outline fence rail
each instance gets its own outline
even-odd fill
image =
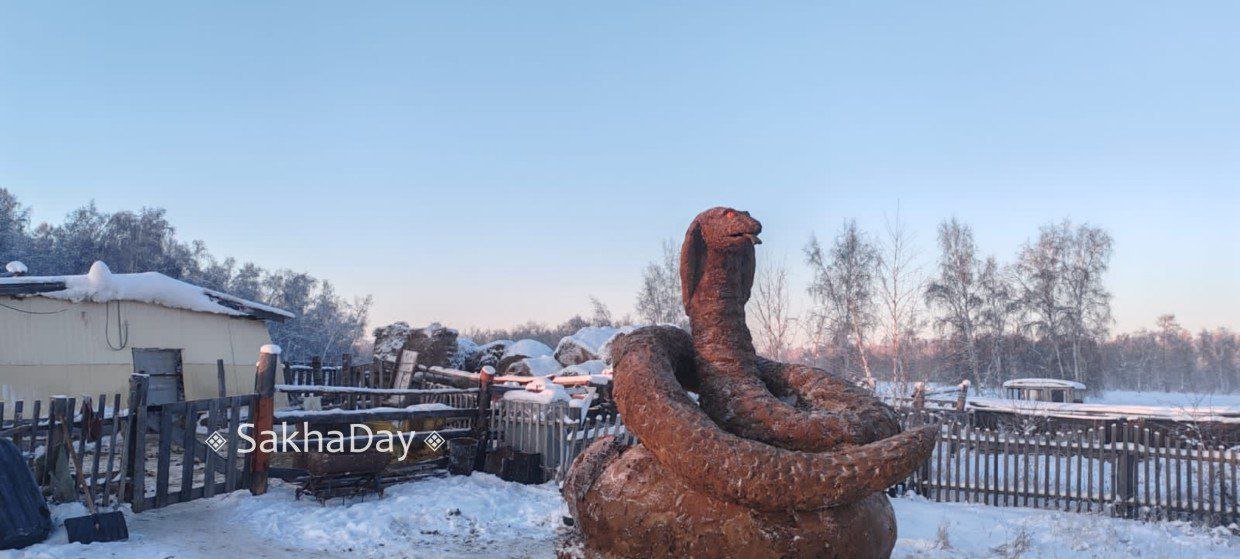
[[[914,491],[933,500],[1104,513],[1127,518],[1196,520],[1214,524],[1240,523],[1240,449],[1214,448],[1182,436],[1154,431],[1135,422],[1071,431],[1028,433],[971,426],[963,413],[902,412],[902,422],[908,425],[942,422],[936,449],[925,464],[893,489]],[[508,445],[521,452],[541,453],[547,475],[561,480],[577,455],[596,439],[612,434],[631,444],[636,442],[616,413],[586,414],[559,401],[551,404],[501,401],[491,408],[491,448]]]
[[[1215,525],[1240,521],[1240,454],[1237,450],[1208,445],[1177,435],[1158,432],[1135,422],[1078,430],[1034,433],[1017,433],[973,426],[968,423],[949,419],[940,431],[938,443],[929,461],[903,484],[936,501],[970,502],[1000,506],[1019,506],[1081,512],[1102,512],[1126,518],[1203,521]],[[905,414],[905,421],[922,422],[926,417]]]
[[[55,397],[45,402],[37,400],[29,402],[18,400],[11,403],[7,418],[0,422],[0,436],[10,438],[22,453],[45,494],[60,502],[77,501],[77,489],[66,485],[80,471],[95,501],[103,506],[112,502],[122,483],[124,451],[117,451],[125,445],[127,417],[121,406],[121,394],[100,394],[96,400],[90,397]],[[74,449],[72,461],[64,448],[66,439]],[[6,402],[0,401],[0,417],[6,417]]]
[[[624,427],[617,412],[589,414],[587,410],[561,401],[547,403],[501,400],[490,408],[490,451],[507,445],[520,452],[541,454],[543,467],[548,479],[562,479],[576,456],[597,439],[607,436],[618,436],[630,444],[636,443],[635,439]]]
[[[276,391],[286,394],[291,402],[295,401],[304,403],[306,397],[316,397],[320,399],[319,405],[324,409],[337,408],[353,410],[366,409],[388,406],[403,407],[420,404],[440,403],[457,408],[477,408],[480,388],[451,388],[394,389],[341,386],[301,385],[282,384],[275,387]]]

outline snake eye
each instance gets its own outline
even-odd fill
[[[729,218],[734,218],[738,215],[737,214],[734,210],[728,210],[725,215]]]

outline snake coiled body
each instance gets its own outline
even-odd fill
[[[716,207],[700,214],[689,228],[681,253],[682,296],[694,335],[672,327],[643,327],[613,343],[614,395],[624,423],[642,444],[628,448],[607,437],[593,444],[575,461],[563,486],[566,500],[584,535],[588,554],[604,557],[887,557],[895,541],[895,520],[883,490],[910,474],[932,452],[938,425],[901,432],[894,412],[867,392],[824,370],[764,360],[756,355],[744,315],[755,268],[754,247],[762,226],[743,212]],[[698,392],[696,404],[686,391]]]

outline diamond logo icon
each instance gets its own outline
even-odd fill
[[[432,432],[424,441],[427,447],[434,451],[438,451],[440,447],[442,447],[446,441],[438,432]]]
[[[222,457],[226,457],[226,452],[228,445],[228,440],[222,429],[213,433],[206,438],[205,443],[211,449],[218,455]]]

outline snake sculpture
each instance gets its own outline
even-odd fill
[[[630,447],[609,436],[596,441],[575,460],[561,490],[584,540],[583,555],[596,558],[713,557],[799,557],[888,558],[896,540],[895,516],[883,490],[911,474],[933,451],[937,424],[901,432],[895,413],[871,394],[829,371],[767,360],[756,355],[743,313],[753,282],[761,224],[746,212],[714,207],[696,216],[684,238],[680,261],[682,296],[693,334],[668,326],[643,327],[613,342],[614,395],[625,426],[641,443]]]

